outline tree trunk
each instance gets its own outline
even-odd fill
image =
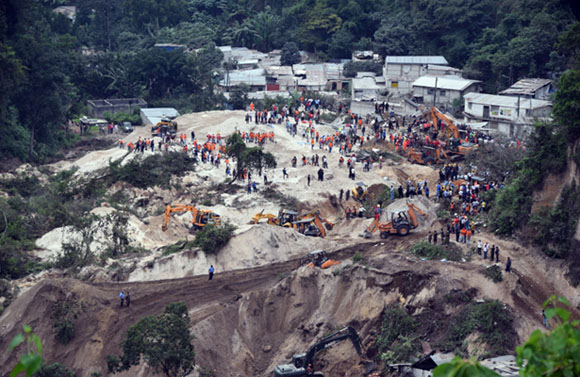
[[[34,150],[33,151],[34,145],[35,128],[34,125],[31,129],[30,135],[29,152],[29,161],[32,161],[33,154]]]

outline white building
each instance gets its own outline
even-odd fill
[[[533,98],[543,100],[548,100],[553,92],[552,81],[548,79],[530,78],[527,78],[520,80],[507,89],[498,94],[526,98]]]
[[[475,92],[481,92],[481,82],[476,80],[470,80],[451,75],[445,76],[423,76],[417,79],[412,83],[413,93],[413,101],[420,104],[433,105],[445,109],[449,108],[454,100],[463,98],[465,94]]]
[[[356,77],[352,79],[351,88],[351,96],[352,100],[360,100],[373,101],[377,100],[385,88],[384,79],[383,77],[375,77],[375,74],[372,72],[358,72]]]
[[[490,131],[516,138],[520,138],[525,135],[531,132],[534,121],[539,120],[546,120],[550,117],[552,110],[552,103],[548,101],[526,98],[520,98],[511,96],[495,95],[480,93],[470,93],[464,97],[464,114],[469,121],[483,122],[487,122]]]
[[[418,78],[427,74],[428,65],[448,66],[448,61],[442,56],[387,56],[385,60],[385,65],[383,71],[383,75],[385,79],[387,90],[395,97],[404,96],[412,92],[412,83]]]

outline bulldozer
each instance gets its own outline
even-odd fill
[[[200,229],[209,224],[220,226],[221,224],[221,216],[217,214],[210,210],[202,210],[198,209],[194,206],[190,205],[167,205],[165,210],[164,219],[162,226],[162,230],[166,231],[172,213],[177,212],[191,212],[193,216],[192,222],[192,230]]]
[[[318,267],[322,269],[326,269],[334,265],[340,264],[340,261],[333,260],[328,258],[323,250],[317,250],[311,252],[304,257],[303,257],[301,261],[301,265],[305,265],[308,267]]]
[[[152,127],[151,131],[152,133],[152,137],[159,136],[163,135],[163,134],[172,136],[170,138],[175,138],[177,131],[177,122],[174,121],[168,118],[164,117],[156,125]]]
[[[391,212],[391,220],[387,222],[382,222],[378,219],[374,219],[372,223],[367,227],[361,236],[365,238],[370,238],[372,234],[378,231],[381,239],[385,239],[391,234],[395,234],[401,236],[407,236],[412,228],[413,229],[418,228],[418,222],[416,212],[422,216],[426,216],[426,214],[413,204],[408,202],[407,203],[408,208],[407,212],[403,211],[395,212]]]
[[[307,236],[321,237],[323,238],[326,236],[327,230],[332,230],[335,225],[326,219],[321,217],[318,212],[314,212],[299,216],[298,220],[292,223],[292,227],[297,230],[301,233]]]
[[[363,182],[358,182],[355,187],[351,190],[351,194],[352,198],[356,200],[361,202],[365,200],[368,196],[372,196],[372,195],[368,190],[368,186]]]
[[[347,339],[350,339],[358,355],[362,357],[362,348],[360,339],[354,328],[347,326],[323,338],[312,346],[304,353],[293,355],[291,364],[281,365],[277,365],[274,370],[274,377],[291,377],[314,376],[323,377],[322,372],[315,372],[313,363],[315,355],[320,351],[331,347],[335,344],[343,341]]]

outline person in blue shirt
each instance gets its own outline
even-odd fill
[[[122,291],[121,291],[119,296],[120,298],[120,307],[123,307],[125,296],[124,292]]]
[[[211,265],[209,269],[209,279],[207,280],[212,280],[213,276],[215,270],[213,265]]]

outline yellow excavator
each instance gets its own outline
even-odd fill
[[[372,234],[378,231],[381,239],[385,239],[391,234],[395,234],[401,236],[407,236],[410,230],[418,227],[418,222],[416,212],[425,217],[425,213],[412,203],[407,202],[408,210],[407,212],[403,211],[395,212],[391,212],[391,220],[387,222],[380,222],[380,220],[376,219],[367,227],[362,235],[365,238],[370,238]]]
[[[332,230],[335,225],[327,219],[321,217],[318,211],[299,216],[299,220],[292,223],[292,227],[299,231],[301,233],[308,236],[320,237],[324,238],[327,234],[327,230]]]
[[[268,213],[264,214],[264,210],[258,213],[254,214],[249,224],[258,224],[261,219],[267,219],[267,224],[288,227],[293,227],[292,225],[298,218],[298,212],[291,210],[281,209],[277,215]]]
[[[368,190],[368,186],[363,182],[358,182],[354,188],[352,188],[351,193],[352,198],[356,200],[361,202],[365,200],[369,195],[373,196]]]
[[[323,250],[317,250],[311,252],[304,257],[303,257],[301,261],[301,265],[304,265],[308,267],[318,267],[322,269],[326,269],[334,265],[340,264],[340,262],[336,260],[330,259],[328,258]]]
[[[465,156],[477,150],[479,145],[469,142],[462,142],[459,129],[450,118],[441,112],[440,110],[433,106],[429,112],[431,118],[436,131],[437,133],[439,129],[437,121],[441,121],[443,125],[442,135],[442,139],[447,140],[446,144],[447,152],[452,159],[455,155],[460,158]]]
[[[167,205],[165,210],[164,219],[162,226],[162,230],[166,231],[172,213],[179,212],[191,212],[193,217],[191,222],[194,229],[200,229],[206,225],[211,224],[219,226],[221,225],[221,216],[217,214],[210,210],[202,210],[198,209],[194,206],[190,205]]]

